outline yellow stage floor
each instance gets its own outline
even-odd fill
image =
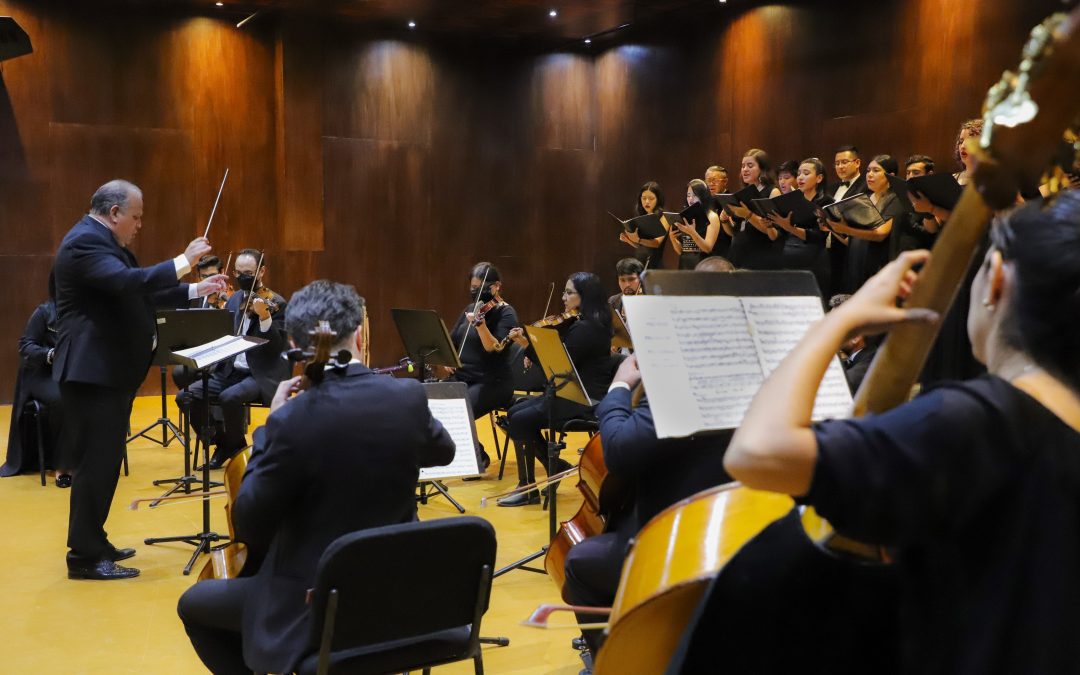
[[[41,487],[37,474],[0,479],[0,502],[9,564],[0,581],[0,595],[3,599],[0,626],[4,647],[0,673],[185,674],[206,672],[191,648],[175,610],[178,597],[195,579],[180,574],[192,551],[188,544],[143,545],[145,537],[193,533],[200,529],[201,509],[194,503],[133,511],[126,508],[133,499],[159,494],[152,481],[182,473],[181,447],[174,442],[167,449],[141,438],[129,446],[131,476],[121,477],[107,528],[112,542],[119,547],[134,546],[139,553],[127,563],[141,569],[141,576],[132,580],[104,582],[68,581],[64,562],[69,491],[56,488],[50,476],[47,487]],[[487,673],[552,673],[576,675],[583,666],[569,644],[576,630],[535,630],[518,625],[538,603],[560,601],[553,583],[544,575],[515,570],[495,580],[490,608],[483,621],[483,635],[510,637],[510,647],[485,646],[484,659]],[[498,534],[498,565],[503,566],[547,544],[547,513],[536,506],[514,508],[480,507],[480,499],[514,486],[516,471],[511,451],[504,481],[496,481],[497,466],[493,466],[484,480],[475,482],[448,481],[450,492],[471,514],[487,518]],[[131,422],[133,429],[140,429],[156,419],[160,410],[158,397],[138,398]],[[581,503],[580,497],[570,481],[559,491],[559,518],[570,518]],[[458,512],[440,496],[419,510],[421,519],[452,517]],[[488,421],[480,420],[477,432],[494,460],[495,452]],[[226,532],[221,501],[212,501],[212,525],[217,532]],[[584,435],[572,435],[563,457],[576,463],[576,451],[585,441]],[[433,669],[437,673],[472,673],[471,661]],[[0,406],[1,441],[5,446],[11,406]],[[431,551],[433,565],[438,563],[439,551]]]

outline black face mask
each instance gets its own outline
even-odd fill
[[[248,292],[252,291],[255,285],[255,275],[251,274],[241,273],[236,276],[237,284],[240,289]]]
[[[489,286],[484,291],[479,294],[479,303],[485,303],[493,299],[493,294],[492,294]],[[469,288],[469,302],[477,302],[477,291],[480,289],[474,288]]]

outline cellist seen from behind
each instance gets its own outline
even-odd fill
[[[378,376],[354,357],[350,363],[328,366],[322,382],[296,394],[300,377],[280,383],[266,425],[255,431],[252,455],[232,512],[237,538],[248,546],[254,558],[265,558],[253,577],[199,582],[181,596],[178,611],[193,645],[203,663],[214,673],[292,672],[309,644],[310,620],[305,591],[313,586],[317,564],[326,547],[341,535],[363,529],[412,521],[416,516],[414,493],[419,467],[447,465],[453,459],[455,447],[447,431],[431,416],[423,386],[414,380]],[[286,330],[298,347],[307,347],[318,321],[325,320],[339,339],[329,353],[361,354],[363,301],[352,287],[320,279],[293,294],[285,315]]]

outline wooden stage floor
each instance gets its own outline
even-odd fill
[[[182,473],[181,447],[174,442],[167,449],[141,438],[129,446],[131,476],[121,476],[107,528],[111,540],[119,547],[134,546],[139,553],[129,562],[143,571],[140,577],[127,581],[95,582],[67,580],[64,560],[69,491],[56,488],[50,476],[47,487],[41,487],[37,474],[0,479],[0,511],[6,515],[4,532],[10,565],[0,582],[4,611],[0,613],[0,630],[5,648],[0,668],[4,673],[185,674],[206,672],[191,648],[175,610],[178,597],[194,580],[180,573],[192,550],[187,544],[143,545],[143,538],[197,532],[201,524],[201,508],[193,503],[133,511],[126,508],[133,499],[161,493],[151,482]],[[583,665],[569,644],[576,631],[569,629],[540,631],[519,625],[539,602],[561,602],[553,583],[544,575],[515,570],[495,580],[490,608],[483,620],[483,635],[510,637],[510,647],[485,646],[484,659],[487,673],[576,675]],[[547,543],[547,514],[537,506],[506,508],[480,506],[480,498],[511,488],[517,479],[512,450],[503,482],[497,481],[497,465],[479,482],[447,481],[451,493],[469,513],[489,519],[498,533],[498,566],[517,560]],[[158,397],[138,398],[130,424],[139,430],[156,419],[160,411]],[[559,492],[559,516],[563,520],[574,514],[582,501],[570,480]],[[441,496],[420,507],[420,519],[428,520],[459,515]],[[477,425],[479,436],[494,460],[495,455],[490,426],[484,418]],[[221,501],[211,501],[212,525],[218,533],[226,531]],[[579,434],[571,435],[564,458],[576,462],[576,451],[587,439]],[[433,669],[437,673],[472,673],[471,661]],[[5,452],[11,407],[0,405],[0,421]],[[430,551],[433,565],[439,564],[440,551]],[[256,411],[256,425],[265,417],[265,411]]]

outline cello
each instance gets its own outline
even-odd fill
[[[594,672],[600,675],[630,672],[665,672],[708,584],[720,576],[739,553],[771,527],[794,515],[790,497],[754,491],[733,484],[710,489],[672,506],[651,520],[639,533],[626,560],[611,616],[608,641],[600,652]],[[993,208],[1003,208],[1013,203],[1019,187],[1043,174],[1045,160],[1056,153],[1061,131],[1069,127],[1080,108],[1080,89],[1060,86],[1080,77],[1080,9],[1067,16],[1059,13],[1035,29],[1025,49],[1019,76],[1007,72],[1000,83],[990,90],[984,109],[984,136],[973,150],[980,159],[974,182],[967,186],[905,306],[932,309],[943,315],[953,300],[988,225]],[[893,329],[874,361],[854,404],[856,414],[885,411],[905,401],[936,336],[937,324],[909,324]],[[826,526],[817,518],[817,528],[829,534]],[[811,511],[802,515],[804,520],[816,520]],[[804,535],[812,537],[804,521]]]

